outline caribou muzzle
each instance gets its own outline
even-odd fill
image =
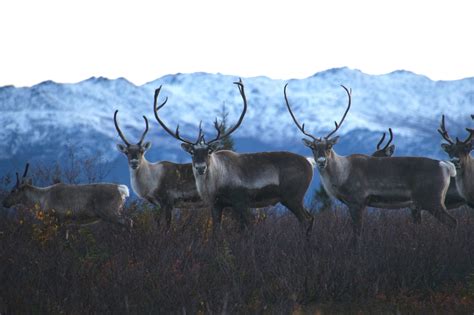
[[[139,161],[137,160],[130,160],[130,167],[135,170],[138,169],[139,165]]]
[[[456,169],[458,169],[458,171],[461,167],[460,159],[456,157],[452,157],[454,158],[451,158],[451,162],[455,165]]]
[[[316,161],[317,167],[320,169],[324,169],[326,167],[327,163],[327,159],[324,157],[319,157]]]
[[[195,165],[196,172],[200,175],[204,175],[207,169],[207,167],[204,163],[204,165]]]

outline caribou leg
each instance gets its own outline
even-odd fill
[[[455,229],[457,226],[457,220],[448,213],[444,205],[441,204],[436,206],[430,207],[430,210],[426,210],[429,212],[437,219],[442,223],[446,225],[447,227],[451,229]]]
[[[360,238],[362,230],[363,224],[363,216],[365,208],[365,205],[349,205],[349,212],[351,216],[352,221],[353,233],[354,237]]]
[[[172,206],[167,205],[163,208],[163,212],[164,218],[166,224],[166,228],[167,230],[171,227],[172,213]]]
[[[432,198],[428,199],[423,195],[423,190],[414,195],[414,197],[417,201],[414,206],[421,210],[422,209],[429,212],[431,214],[442,223],[451,229],[456,228],[457,224],[457,220],[448,213],[445,205],[444,204],[445,191],[439,190],[437,194],[432,196]]]
[[[297,217],[298,221],[302,224],[305,229],[307,235],[309,236],[311,233],[314,221],[314,217],[309,213],[303,205],[303,201],[301,200],[289,199],[291,200],[285,200],[280,202],[286,207]]]
[[[213,233],[214,234],[215,234],[221,230],[222,215],[224,207],[221,205],[217,203],[215,203],[212,208],[211,213],[212,217]]]

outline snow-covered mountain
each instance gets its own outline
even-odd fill
[[[179,143],[164,132],[155,120],[152,109],[154,90],[162,84],[161,101],[168,96],[168,102],[160,112],[169,127],[174,128],[179,122],[182,135],[194,139],[197,135],[197,127],[201,119],[209,139],[214,133],[213,122],[224,104],[229,112],[229,124],[235,122],[242,108],[242,101],[237,88],[232,82],[237,81],[237,76],[201,73],[168,75],[139,87],[123,78],[112,80],[94,77],[75,84],[63,84],[47,81],[28,88],[0,87],[0,176],[8,170],[21,169],[26,160],[47,162],[65,158],[69,147],[85,156],[100,153],[114,166],[110,176],[111,180],[129,183],[126,160],[114,147],[120,140],[114,127],[113,116],[115,109],[119,109],[119,122],[129,141],[137,141],[144,128],[143,114],[148,117],[151,127],[146,139],[154,144],[146,157],[150,160],[166,159],[176,161],[189,161],[189,157],[181,151]],[[339,120],[347,103],[347,97],[340,84],[352,88],[352,107],[338,134],[342,136],[340,143],[334,148],[341,154],[372,152],[383,131],[390,127],[395,131],[396,155],[411,155],[447,158],[440,148],[441,136],[436,132],[442,113],[447,115],[446,125],[452,136],[466,137],[465,127],[474,125],[469,116],[474,113],[474,78],[452,81],[433,81],[426,77],[405,71],[397,71],[384,75],[369,75],[347,68],[337,68],[318,73],[311,77],[299,80],[275,80],[265,77],[243,78],[249,106],[243,125],[233,134],[238,151],[286,150],[310,156],[311,152],[301,142],[302,135],[293,123],[284,104],[283,87],[288,82],[288,96],[297,117],[316,136],[326,135],[333,127],[335,120]]]

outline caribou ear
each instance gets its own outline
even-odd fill
[[[217,142],[212,142],[214,143],[209,144],[209,153],[212,153],[222,148],[222,142],[220,141],[215,141]]]
[[[25,182],[26,184],[31,185],[32,185],[32,178],[28,178],[30,179],[26,179]]]
[[[441,146],[444,151],[448,153],[452,152],[451,151],[451,145],[446,143],[442,143]]]
[[[182,149],[192,155],[194,151],[193,149],[193,145],[191,144],[186,143],[182,143],[181,145]]]
[[[117,144],[117,148],[120,152],[125,153],[127,152],[127,147],[122,144]]]
[[[392,145],[388,146],[385,150],[385,154],[387,157],[391,157],[394,153],[395,147],[395,145]]]
[[[339,140],[339,136],[336,136],[330,139],[328,139],[328,143],[332,146],[336,144],[337,144],[338,140]]]
[[[147,142],[143,144],[143,147],[145,151],[149,150],[151,147],[151,142]]]
[[[311,148],[313,147],[313,142],[305,138],[302,138],[303,144],[308,147]]]

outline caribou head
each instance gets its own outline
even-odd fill
[[[391,157],[393,154],[395,149],[395,145],[391,144],[393,137],[392,129],[390,127],[389,129],[389,133],[390,137],[388,141],[385,145],[384,147],[380,147],[385,139],[386,135],[385,131],[377,145],[376,149],[378,149],[371,155],[374,157]]]
[[[143,117],[145,121],[145,130],[142,135],[139,141],[135,144],[131,144],[125,137],[121,131],[118,125],[117,118],[118,110],[116,110],[114,114],[114,121],[116,129],[120,137],[125,144],[125,145],[121,144],[117,144],[117,148],[120,152],[124,153],[127,157],[129,165],[133,170],[137,170],[141,164],[145,153],[151,146],[150,142],[143,143],[145,136],[148,131],[148,120],[144,115]]]
[[[241,78],[238,82],[234,82],[238,87],[244,103],[244,107],[240,117],[237,123],[222,134],[221,133],[223,125],[218,123],[217,118],[214,122],[214,126],[217,131],[217,135],[214,139],[207,141],[205,139],[201,124],[199,124],[199,133],[196,141],[187,140],[180,135],[179,130],[179,124],[174,132],[166,126],[157,113],[167,102],[167,97],[164,102],[158,106],[157,101],[160,92],[161,86],[155,90],[154,109],[155,118],[165,131],[178,140],[182,142],[181,147],[192,156],[193,173],[200,176],[205,175],[209,167],[211,157],[213,153],[220,148],[222,139],[228,136],[238,128],[242,122],[247,109],[247,103],[243,84]]]
[[[350,108],[351,104],[351,90],[348,90],[345,86],[341,85],[347,93],[348,97],[348,103],[347,108],[344,114],[339,123],[335,122],[335,129],[323,137],[315,137],[309,133],[305,131],[305,127],[304,122],[302,125],[298,122],[291,109],[287,96],[287,92],[286,92],[288,84],[286,84],[284,88],[284,94],[286,105],[293,120],[302,133],[311,139],[302,138],[303,143],[311,149],[313,153],[318,169],[324,169],[327,165],[328,160],[333,153],[332,148],[339,140],[339,136],[331,137],[339,128],[346,116]]]
[[[19,202],[25,198],[23,196],[27,193],[29,186],[30,188],[32,183],[31,179],[26,178],[29,167],[29,164],[27,163],[22,177],[21,180],[18,173],[16,173],[16,184],[7,196],[3,201],[3,206],[7,208],[11,207],[22,202]]]
[[[466,128],[469,134],[466,139],[462,141],[457,137],[455,141],[450,137],[445,127],[445,117],[443,114],[442,117],[440,127],[438,131],[441,135],[448,143],[442,143],[441,146],[444,151],[450,156],[451,162],[455,165],[457,169],[460,169],[463,162],[469,158],[470,153],[473,149],[473,145],[474,129]],[[471,115],[471,118],[474,119],[474,115]]]

